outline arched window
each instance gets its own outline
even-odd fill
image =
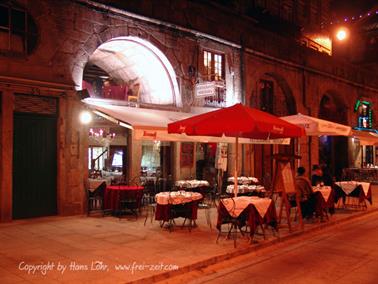
[[[266,112],[273,113],[273,98],[274,94],[273,85],[273,81],[267,80],[260,80],[260,108],[261,110]]]
[[[30,55],[36,46],[38,37],[37,26],[29,14],[24,9],[6,1],[0,4],[0,53],[6,55]]]

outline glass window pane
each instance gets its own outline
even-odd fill
[[[1,6],[0,7],[0,26],[3,27],[9,27],[9,9],[7,7]]]
[[[92,169],[91,168],[92,154],[91,156],[92,151],[91,150],[93,149],[89,148],[88,149],[88,169]]]
[[[11,21],[12,25],[11,26],[12,32],[17,33],[24,33],[25,31],[25,12],[16,10],[12,10],[11,13]]]

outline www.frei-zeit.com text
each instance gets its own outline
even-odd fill
[[[19,263],[18,268],[19,270],[24,271],[28,274],[38,274],[45,275],[49,272],[54,270],[59,272],[63,274],[68,271],[78,272],[93,271],[100,271],[104,272],[115,271],[122,271],[129,272],[133,274],[137,272],[150,271],[169,271],[178,270],[178,265],[161,263],[150,264],[134,262],[125,264],[117,264],[107,265],[104,261],[100,261],[96,260],[91,262],[90,264],[83,264],[73,261],[67,263],[55,262],[37,263],[39,264],[33,263],[33,264],[22,261]]]

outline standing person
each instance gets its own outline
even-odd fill
[[[333,180],[333,178],[327,165],[325,164],[323,165],[322,165],[321,169],[323,174],[322,178],[323,178],[324,185],[327,186],[332,186]]]
[[[312,176],[311,181],[312,186],[323,185],[324,185],[323,176],[323,174],[321,168],[320,169],[319,165],[313,165],[312,172],[313,172]]]
[[[300,203],[302,215],[305,218],[311,218],[313,214],[314,210],[314,205],[313,192],[312,188],[311,183],[308,177],[305,176],[305,168],[300,166],[297,170],[297,175],[295,179],[297,190],[299,194]]]

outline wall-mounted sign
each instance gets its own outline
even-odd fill
[[[205,97],[214,96],[216,95],[216,85],[214,81],[210,82],[207,82],[197,83],[195,89],[195,95],[197,98],[201,98]]]
[[[365,128],[369,129],[373,128],[372,109],[371,103],[366,101],[357,100],[356,104],[355,105],[354,111],[357,112],[358,118],[357,122],[357,126],[360,128]]]

